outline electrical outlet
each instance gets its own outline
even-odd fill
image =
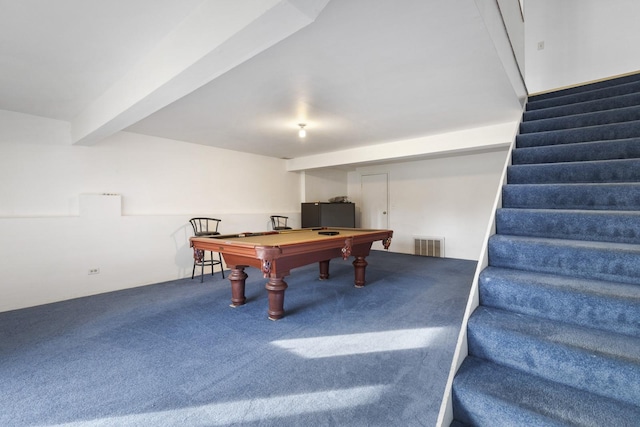
[[[91,275],[95,275],[100,273],[100,269],[98,268],[92,268],[88,270],[88,274]]]
[[[537,49],[539,50],[543,50],[545,47],[545,42],[543,41],[539,41],[537,45]]]

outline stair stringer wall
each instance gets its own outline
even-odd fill
[[[480,273],[489,265],[488,254],[488,246],[489,238],[496,233],[496,213],[498,209],[502,207],[502,188],[507,182],[507,168],[512,164],[512,152],[515,147],[516,137],[519,132],[519,126],[517,126],[512,137],[511,144],[508,150],[505,162],[502,169],[501,178],[497,187],[490,217],[472,284],[455,349],[436,424],[437,427],[449,426],[453,420],[452,390],[453,380],[455,375],[463,361],[468,355],[467,334],[467,327],[470,316],[479,305],[479,289],[478,285]],[[523,108],[523,113],[526,106],[526,102]]]

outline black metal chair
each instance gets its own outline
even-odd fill
[[[222,277],[224,279],[224,272],[221,254],[218,252],[218,260],[214,259],[213,252],[194,249],[194,263],[192,273],[192,279],[194,278],[196,266],[201,267],[201,283],[203,280],[204,270],[206,266],[211,266],[211,274],[214,275],[214,265],[220,265]],[[194,232],[194,237],[203,237],[215,235],[221,235],[218,231],[218,226],[221,221],[220,219],[201,217],[196,217],[189,220]],[[209,259],[206,259],[206,251],[210,254]]]
[[[271,218],[272,228],[274,230],[284,230],[291,229],[291,227],[288,227],[287,224],[288,217],[286,216],[273,215],[269,218]]]

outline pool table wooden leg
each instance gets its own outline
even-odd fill
[[[329,278],[329,264],[330,260],[319,261],[319,279],[321,280],[325,280]]]
[[[364,287],[365,283],[365,269],[368,264],[364,256],[356,256],[353,262],[355,277],[355,287],[359,288]]]
[[[231,303],[231,307],[236,307],[245,304],[246,300],[245,293],[245,281],[248,276],[244,271],[244,266],[231,266],[231,274],[229,275],[229,279],[231,283],[232,294]]]
[[[269,320],[277,320],[283,317],[284,313],[284,293],[288,286],[282,277],[270,277],[268,282],[265,286],[268,292],[268,299],[269,303],[268,316]]]

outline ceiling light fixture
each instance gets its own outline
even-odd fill
[[[305,128],[306,124],[302,123],[299,124],[300,129],[298,133],[299,137],[301,138],[305,138],[306,136],[306,132]]]

